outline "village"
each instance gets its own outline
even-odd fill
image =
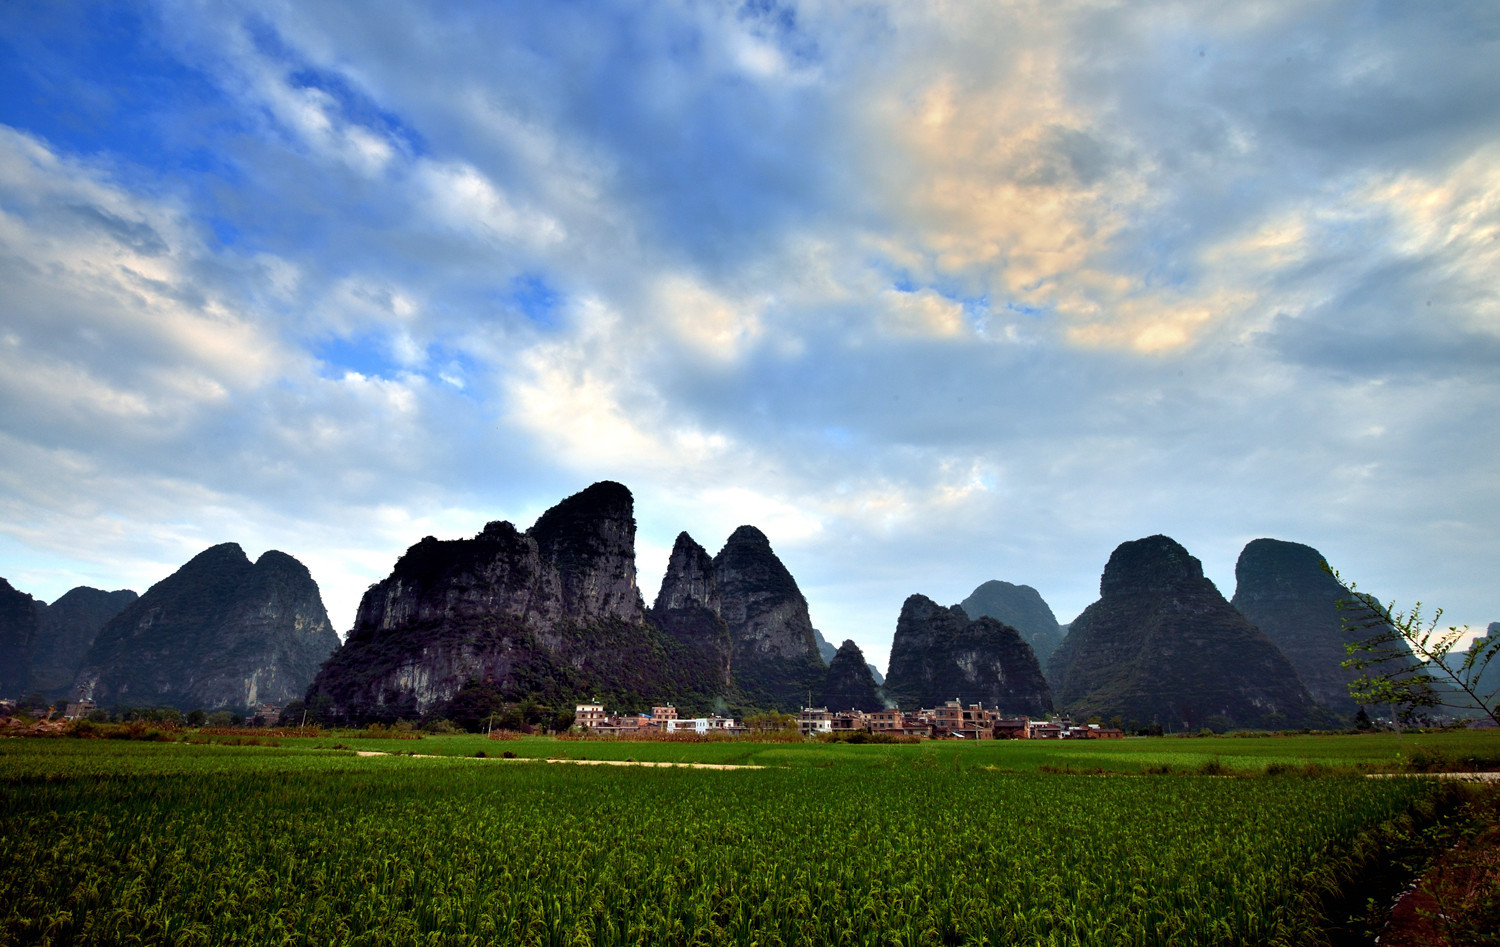
[[[1028,716],[1010,716],[979,703],[966,705],[954,698],[937,707],[909,713],[893,708],[868,713],[856,710],[832,711],[825,707],[803,708],[794,719],[799,733],[805,737],[859,733],[921,739],[1120,739],[1125,735],[1121,729],[1093,723],[1079,724],[1061,716],[1035,720]],[[656,732],[710,734],[747,735],[757,730],[744,722],[724,716],[682,717],[672,704],[653,706],[650,713],[610,714],[601,702],[578,703],[575,708],[574,726],[594,734],[624,736]]]

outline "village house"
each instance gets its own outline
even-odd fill
[[[738,732],[744,728],[738,727],[735,719],[714,715],[706,717],[692,718],[674,718],[666,721],[665,731],[669,733],[678,732],[694,732],[700,734],[705,734],[714,731],[723,731]]]
[[[869,725],[872,732],[896,736],[909,737],[914,736],[923,737],[931,735],[932,729],[929,723],[914,715],[908,715],[897,709],[892,708],[876,712],[868,715]]]
[[[95,702],[88,698],[67,702],[62,719],[69,720],[77,720],[86,718],[96,707]]]
[[[643,730],[656,730],[656,723],[649,714],[610,715],[602,722],[591,726],[590,729],[602,734],[630,734],[637,733]]]
[[[1063,735],[1064,739],[1121,739],[1125,735],[1121,729],[1107,727],[1097,724],[1088,724],[1081,726],[1070,726],[1065,729]]]
[[[930,723],[934,738],[981,739],[992,739],[994,735],[992,721],[999,714],[985,709],[982,704],[971,704],[966,707],[958,699],[947,701],[939,707],[919,710],[918,717]]]
[[[799,714],[798,723],[800,733],[805,736],[831,732],[833,728],[833,714],[825,707],[819,708],[803,708]]]
[[[695,718],[680,718],[674,705],[655,706],[650,714],[608,714],[603,704],[595,702],[576,704],[574,725],[601,734],[627,735],[656,730],[669,733],[684,732],[706,733],[712,731],[743,732],[743,727],[734,719],[717,715]]]
[[[833,716],[831,730],[836,733],[869,732],[873,729],[870,724],[869,715],[857,710],[835,712]]]
[[[797,716],[798,730],[805,737],[828,733],[867,732],[892,736],[913,736],[943,739],[1118,739],[1124,736],[1120,729],[1096,724],[1079,725],[1064,717],[1037,721],[1025,716],[1006,717],[998,710],[984,707],[982,703],[965,704],[954,698],[937,707],[921,709],[909,715],[894,707],[870,713],[853,710],[834,712],[825,707],[803,707]],[[680,717],[675,705],[656,705],[650,714],[641,713],[610,715],[599,701],[576,704],[575,725],[602,734],[626,735],[654,729],[667,733],[745,733],[745,727],[732,718],[715,715],[691,718]]]
[[[1026,739],[1028,735],[1029,718],[1025,717],[1013,718],[1001,718],[997,713],[991,721],[994,739]]]
[[[579,703],[575,707],[574,725],[589,729],[597,729],[608,724],[608,718],[603,705],[597,702]]]

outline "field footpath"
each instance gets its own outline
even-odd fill
[[[357,750],[356,755],[360,757],[371,757],[397,755],[407,755],[411,758],[422,759],[465,759],[520,763],[529,762],[540,762],[564,764],[630,766],[674,768],[687,768],[717,770],[734,770],[763,769],[767,767],[751,764],[726,764],[593,759],[516,757],[459,757],[434,754],[392,754],[385,751]]]
[[[1483,772],[1462,772],[1447,771],[1443,772],[1413,773],[1379,773],[1367,774],[1367,778],[1374,779],[1397,778],[1433,778],[1480,782],[1500,782],[1500,772],[1495,771]]]

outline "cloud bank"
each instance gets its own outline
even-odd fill
[[[1500,14],[1476,6],[1256,3],[926,5],[819,3],[492,6],[187,3],[5,5],[0,15],[5,100],[0,109],[0,575],[48,599],[79,583],[142,589],[210,543],[282,548],[309,563],[336,624],[347,629],[361,590],[422,534],[470,534],[491,518],[530,519],[592,479],[620,479],[636,492],[643,587],[652,592],[678,529],[714,548],[741,522],[760,525],[802,585],[827,638],[854,638],[881,663],[908,593],[955,602],[990,577],[1035,585],[1065,621],[1095,598],[1102,563],[1117,543],[1162,531],[1186,544],[1228,595],[1237,551],[1258,535],[1308,542],[1377,594],[1443,604],[1457,622],[1494,620],[1493,567],[1500,549],[1500,308],[1494,283],[1500,239]]]

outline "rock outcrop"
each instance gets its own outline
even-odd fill
[[[858,710],[869,713],[883,709],[884,704],[869,666],[857,645],[851,640],[845,640],[836,652],[828,667],[823,690],[817,702],[832,711]]]
[[[905,601],[897,625],[884,692],[905,711],[934,706],[955,698],[966,704],[979,703],[1013,714],[1040,714],[1052,709],[1051,692],[1034,653],[1017,630],[987,616],[971,619],[960,604],[945,609],[923,595],[912,595]]]
[[[1054,613],[1034,588],[998,580],[991,580],[980,585],[961,604],[970,619],[987,616],[1016,629],[1033,649],[1039,662],[1044,664],[1062,640],[1062,634]]]
[[[1100,598],[1074,620],[1069,634],[1049,661],[1049,676],[1058,705],[1077,716],[1118,716],[1141,725],[1156,723],[1173,730],[1242,727],[1298,727],[1319,724],[1323,719],[1289,661],[1260,630],[1233,608],[1203,574],[1200,562],[1169,537],[1160,535],[1122,544],[1112,554],[1101,579]]]
[[[429,537],[407,550],[388,577],[365,593],[345,647],[325,666],[308,692],[308,700],[334,719],[388,719],[438,711],[470,681],[482,683],[504,699],[562,703],[594,697],[622,710],[670,701],[683,710],[795,708],[821,690],[825,668],[817,654],[805,600],[761,533],[742,526],[713,559],[686,531],[678,536],[655,603],[644,610],[635,577],[633,498],[625,486],[604,481],[560,502],[523,533],[509,522],[492,522],[471,539],[440,541]]]
[[[76,587],[48,605],[39,607],[37,635],[34,644],[28,689],[56,700],[66,699],[93,643],[104,625],[137,599],[138,594],[130,590],[105,591],[88,587]]]
[[[619,620],[628,623],[641,622],[645,612],[635,581],[633,500],[625,486],[603,481],[565,500],[547,512],[524,535],[507,521],[490,522],[473,539],[440,541],[430,536],[406,550],[389,578],[371,587],[361,599],[350,641],[362,641],[400,628],[467,621],[493,615],[513,616],[544,632],[563,622]]]
[[[1340,666],[1348,657],[1345,645],[1359,636],[1345,631],[1338,601],[1350,599],[1352,593],[1327,570],[1323,556],[1311,546],[1271,539],[1257,539],[1246,545],[1236,564],[1237,587],[1231,604],[1265,634],[1290,661],[1313,698],[1327,708],[1341,714],[1353,715],[1359,707],[1349,695],[1348,683],[1362,673]]]
[[[711,611],[712,595],[687,543],[678,544],[680,573],[664,590],[663,622],[684,637],[681,641],[647,621],[635,577],[633,497],[622,484],[602,481],[558,503],[523,534],[508,522],[492,522],[471,539],[440,541],[429,536],[401,555],[390,576],[365,592],[346,645],[324,666],[308,692],[308,701],[321,712],[342,719],[373,720],[409,717],[440,709],[471,680],[489,682],[506,699],[565,703],[595,697],[617,707],[672,700],[683,708],[704,706],[722,691],[722,672],[711,659],[714,632],[676,619]]]
[[[712,562],[721,606],[720,613],[730,632],[733,680],[747,706],[792,710],[802,705],[822,691],[827,666],[819,654],[806,601],[792,576],[773,551],[764,533],[752,526],[741,526],[734,532]]]
[[[104,706],[175,706],[182,709],[247,708],[263,702],[280,705],[300,697],[322,662],[340,643],[329,622],[316,584],[302,563],[280,551],[267,551],[253,565],[238,544],[224,543],[203,552],[127,606],[100,630],[87,654],[77,680],[80,691]]]
[[[16,589],[5,579],[0,578],[0,696],[11,698],[22,697],[28,682],[37,627],[38,602],[31,596]]]

